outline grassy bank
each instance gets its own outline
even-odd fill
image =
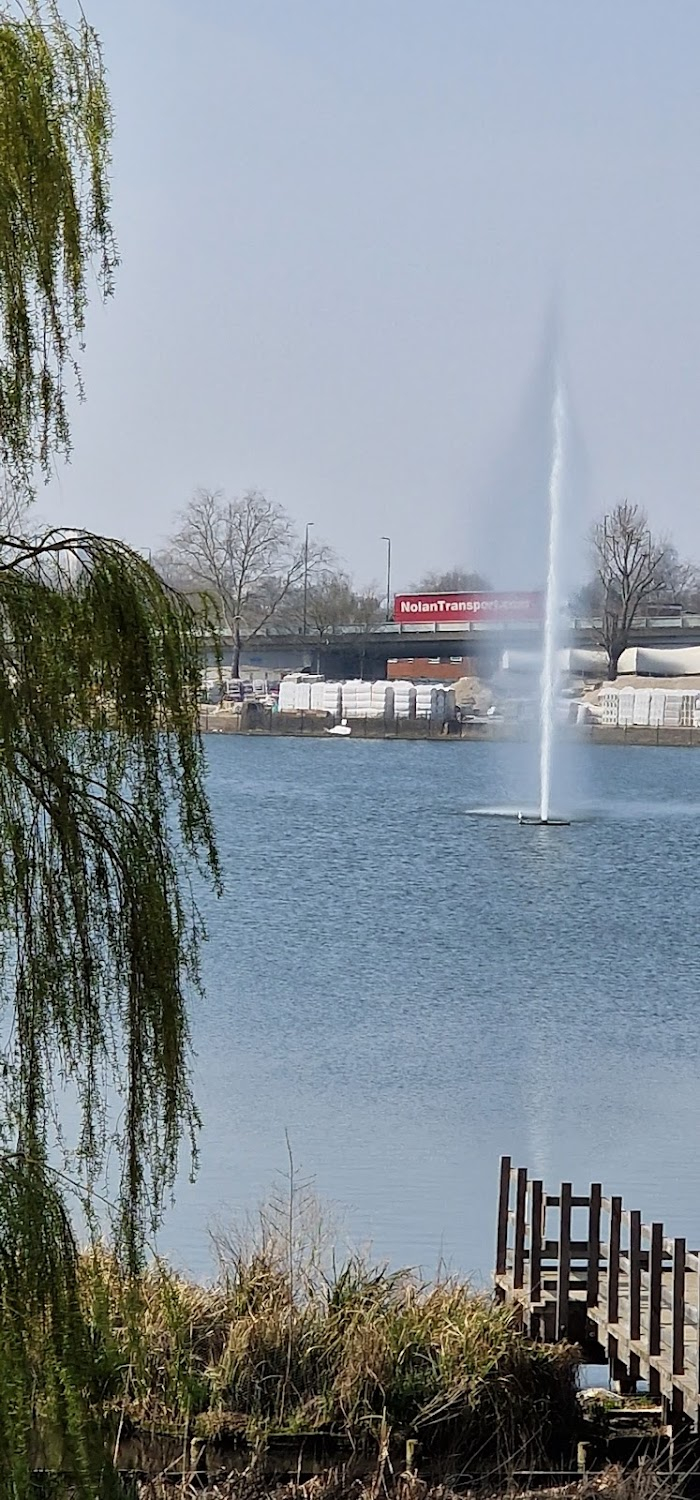
[[[350,1442],[354,1450],[377,1454],[413,1436],[425,1455],[460,1452],[473,1470],[535,1466],[571,1448],[576,1428],[575,1376],[570,1351],[527,1344],[518,1333],[512,1315],[454,1279],[423,1286],[411,1274],[374,1267],[356,1256],[329,1272],[312,1263],[303,1268],[281,1245],[269,1244],[225,1258],[217,1281],[207,1286],[192,1284],[161,1264],[152,1266],[135,1286],[125,1281],[109,1253],[93,1251],[82,1260],[82,1288],[93,1331],[96,1401],[109,1415],[118,1454],[134,1433],[172,1436],[184,1452],[197,1436],[215,1446],[243,1440],[261,1450],[278,1435],[329,1434]]]

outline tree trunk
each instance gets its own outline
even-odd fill
[[[611,682],[616,680],[619,661],[623,648],[621,644],[616,644],[607,648],[608,661],[607,668],[607,681]]]

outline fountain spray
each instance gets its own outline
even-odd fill
[[[549,527],[543,663],[540,698],[540,796],[538,816],[519,815],[519,822],[542,826],[566,824],[568,820],[550,818],[552,760],[557,680],[557,631],[559,600],[559,538],[564,466],[565,410],[563,382],[557,371],[552,407],[552,453],[549,482]]]

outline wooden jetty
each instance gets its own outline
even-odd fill
[[[521,1310],[523,1331],[532,1338],[549,1341],[568,1340],[580,1347],[582,1363],[607,1364],[621,1394],[633,1394],[640,1382],[648,1383],[650,1395],[663,1402],[670,1425],[698,1430],[700,1400],[700,1254],[687,1248],[685,1238],[666,1238],[662,1223],[643,1224],[639,1211],[625,1209],[620,1196],[605,1197],[600,1183],[592,1183],[586,1195],[575,1194],[570,1182],[562,1182],[557,1193],[549,1194],[541,1180],[530,1178],[526,1167],[513,1168],[509,1157],[503,1157],[500,1170],[495,1280],[496,1297]]]

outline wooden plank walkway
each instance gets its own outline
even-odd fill
[[[503,1157],[500,1168],[495,1280],[496,1297],[521,1309],[523,1328],[530,1337],[550,1341],[565,1339],[579,1345],[583,1362],[607,1364],[621,1391],[632,1394],[641,1380],[667,1407],[669,1419],[691,1424],[697,1431],[700,1406],[700,1255],[687,1249],[685,1238],[666,1238],[662,1223],[642,1224],[639,1211],[625,1209],[620,1196],[605,1197],[600,1184],[593,1183],[585,1195],[575,1194],[571,1183],[563,1182],[556,1193],[549,1194],[540,1180],[530,1178],[525,1167],[513,1168],[509,1157]]]

